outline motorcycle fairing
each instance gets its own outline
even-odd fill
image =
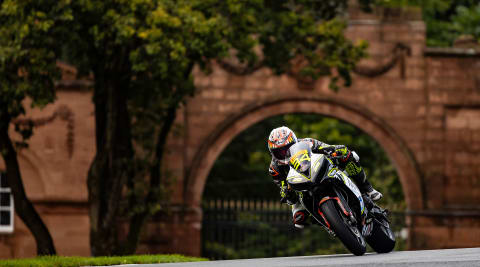
[[[297,143],[291,147],[288,153],[291,154],[289,161],[289,165],[290,169],[286,179],[288,183],[293,189],[298,191],[302,191],[310,189],[313,185],[311,178],[311,172],[312,170],[311,165],[312,161],[311,157],[312,155],[308,144],[302,143]]]
[[[299,191],[309,190],[313,185],[313,183],[311,180],[301,173],[299,173],[292,168],[290,168],[290,170],[288,174],[286,179],[288,183],[294,190]]]
[[[328,175],[328,176],[332,178],[336,178],[342,181],[354,194],[358,200],[360,204],[361,215],[362,214],[363,214],[365,210],[365,206],[362,195],[359,189],[345,173],[337,168],[333,168],[329,170]]]
[[[313,164],[312,165],[310,173],[310,176],[313,183],[318,183],[316,178],[321,178],[323,177],[326,170],[329,166],[328,167],[327,158],[322,154],[312,154],[311,156]]]
[[[306,172],[301,172],[291,167],[286,179],[287,181],[292,187],[295,190],[301,191],[310,189],[313,185],[318,183],[317,178],[322,178],[326,170],[329,166],[327,159],[324,154],[311,154],[311,158],[307,161],[313,162],[307,170]],[[303,154],[299,154],[294,158],[304,157]],[[300,162],[305,162],[308,160],[305,158]],[[293,160],[296,162],[298,160]]]

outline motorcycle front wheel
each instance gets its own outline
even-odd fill
[[[328,200],[321,204],[320,208],[323,214],[328,222],[330,228],[336,235],[350,252],[351,252],[355,255],[359,256],[363,255],[366,251],[366,244],[364,239],[357,227],[350,225],[347,218],[336,206],[334,200]]]

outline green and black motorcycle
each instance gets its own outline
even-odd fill
[[[387,253],[393,250],[396,240],[389,223],[387,211],[378,206],[367,196],[363,196],[358,188],[347,175],[334,164],[335,154],[328,155],[312,153],[309,145],[304,142],[299,142],[290,147],[287,156],[290,168],[287,178],[288,186],[299,192],[301,202],[312,216],[328,233],[339,238],[346,248],[357,256],[365,254],[367,242],[377,253]]]

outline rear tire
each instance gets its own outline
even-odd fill
[[[366,251],[366,243],[357,227],[351,226],[346,221],[345,215],[338,210],[333,200],[327,200],[322,204],[320,208],[324,215],[330,225],[331,230],[333,230],[337,236],[345,246],[351,252],[355,255],[359,256],[363,255]]]
[[[377,222],[374,222],[374,228],[370,236],[366,238],[367,243],[369,244],[372,249],[378,253],[386,253],[390,252],[394,249],[396,242],[395,237],[393,233],[390,228],[386,228],[386,227]]]

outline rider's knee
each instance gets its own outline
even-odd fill
[[[304,228],[305,225],[307,225],[307,215],[306,210],[298,210],[300,211],[296,211],[293,216],[293,222],[295,226],[295,227],[300,228]]]

